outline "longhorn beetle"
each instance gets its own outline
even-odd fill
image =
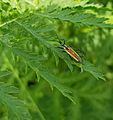
[[[74,59],[78,62],[82,62],[81,57],[70,47],[65,44],[65,40],[63,39],[64,42],[61,42],[61,38],[60,40],[57,34],[57,38],[59,39],[59,42],[64,50],[66,50],[64,51],[68,54]]]

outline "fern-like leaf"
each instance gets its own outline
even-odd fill
[[[83,70],[88,72],[92,74],[96,79],[100,79],[99,78],[103,80],[105,80],[104,75],[100,72],[98,71],[94,65],[87,61],[84,61],[83,64]]]
[[[8,85],[4,83],[0,83],[0,102],[5,105],[8,109],[9,115],[9,120],[31,120],[31,117],[26,106],[25,106],[24,102],[20,100],[16,97],[10,94],[18,93],[19,92],[18,89],[13,86]]]
[[[41,15],[41,16],[49,18],[58,19],[62,21],[67,21],[71,22],[75,24],[85,25],[96,26],[100,27],[113,28],[113,25],[112,24],[108,24],[104,22],[109,19],[102,17],[97,17],[95,14],[89,13],[81,6],[77,7],[79,6],[75,7],[68,7],[61,9],[63,8],[57,7],[48,6],[47,10],[39,15]]]
[[[75,103],[75,101],[71,94],[72,94],[71,90],[67,87],[64,86],[60,83],[58,78],[50,73],[42,64],[42,62],[40,62],[40,57],[37,58],[37,61],[33,61],[32,59],[28,59],[28,58],[32,58],[32,54],[26,51],[26,52],[23,50],[18,48],[14,48],[14,53],[16,53],[16,55],[17,55],[24,58],[25,60],[26,62],[27,60],[28,65],[32,66],[31,67],[35,72],[40,74],[40,76],[46,80],[47,80],[47,83],[48,81],[50,85],[56,87],[63,95],[69,99],[74,103]],[[27,54],[27,58],[26,56]]]
[[[12,73],[9,71],[0,71],[0,78],[10,75]]]
[[[57,77],[50,73],[46,70],[47,71],[40,71],[40,75],[46,80],[50,83],[49,84],[57,88],[63,95],[69,99],[74,103],[76,103],[75,99],[74,98],[71,94],[72,94],[71,90],[67,87],[66,87],[58,82],[59,80]]]

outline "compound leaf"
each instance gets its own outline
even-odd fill
[[[31,117],[29,113],[27,108],[22,100],[20,100],[16,97],[11,94],[17,93],[19,92],[17,88],[13,86],[7,85],[9,84],[1,83],[0,84],[0,102],[6,106],[8,109],[9,114],[10,112],[9,117],[9,119],[12,120],[31,120]]]

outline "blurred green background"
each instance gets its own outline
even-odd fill
[[[46,120],[113,120],[113,29],[108,28],[104,28],[93,26],[75,24],[68,22],[60,21],[54,21],[55,26],[54,26],[60,36],[66,39],[66,44],[70,46],[75,50],[79,49],[84,52],[82,54],[86,59],[92,63],[97,67],[99,71],[103,72],[106,82],[100,79],[98,80],[88,72],[81,72],[80,68],[76,66],[73,67],[73,71],[71,72],[65,62],[59,58],[55,63],[55,57],[50,49],[45,47],[43,44],[38,44],[31,39],[30,37],[27,41],[29,34],[26,38],[26,33],[23,29],[19,28],[17,29],[18,26],[14,23],[9,23],[13,20],[19,17],[25,17],[22,22],[28,22],[33,25],[33,20],[29,19],[25,19],[29,16],[33,19],[32,13],[37,13],[41,8],[42,12],[48,5],[52,4],[56,4],[62,7],[71,7],[84,4],[87,1],[77,0],[17,0],[1,0],[0,4],[1,20],[1,33],[0,38],[2,42],[0,42],[0,69],[1,71],[5,70],[12,71],[12,73],[3,78],[0,78],[0,82],[5,82],[18,87],[21,91],[19,98],[24,99],[26,102],[33,119],[34,120],[40,120],[39,116],[33,109],[27,95],[23,91],[22,87],[18,81],[18,76],[22,81],[28,91],[44,116]],[[26,49],[34,51],[39,54],[47,58],[46,62],[43,63],[51,72],[60,79],[60,83],[69,87],[72,91],[72,93],[76,100],[76,104],[74,104],[69,100],[62,95],[56,88],[51,89],[51,87],[37,72],[37,74],[28,66],[24,60],[19,58],[18,56],[14,56],[11,51],[7,46],[13,45],[20,47],[25,47],[26,43]],[[105,17],[110,19],[106,23],[113,24],[113,0],[89,0],[88,3],[94,5],[98,6],[102,6],[103,9],[95,10],[98,14],[99,17]],[[6,108],[0,107],[0,120],[6,120],[7,112]],[[35,17],[34,20],[42,20],[46,24],[51,24],[49,20]],[[60,45],[57,42],[50,40],[50,44],[56,47],[56,46]],[[9,35],[13,33],[16,35]],[[93,13],[94,11],[88,11]],[[7,24],[5,22],[9,21]]]

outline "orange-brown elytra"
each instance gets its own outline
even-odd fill
[[[65,40],[63,44],[60,40],[59,42],[63,48],[66,52],[67,53],[74,59],[78,62],[81,62],[81,58],[80,57],[72,48],[67,46],[66,44],[65,46]]]
[[[66,45],[65,44],[65,40],[60,38],[59,37],[56,32],[57,40],[58,38],[59,42],[63,48],[66,52],[67,53],[74,59],[78,62],[82,62],[81,57],[70,47]],[[62,39],[63,41],[64,42],[61,41]],[[60,48],[61,48],[61,47],[60,46]]]
[[[65,44],[64,49],[72,58],[74,58],[77,62],[81,62],[81,59],[79,55],[70,47],[67,47]]]

